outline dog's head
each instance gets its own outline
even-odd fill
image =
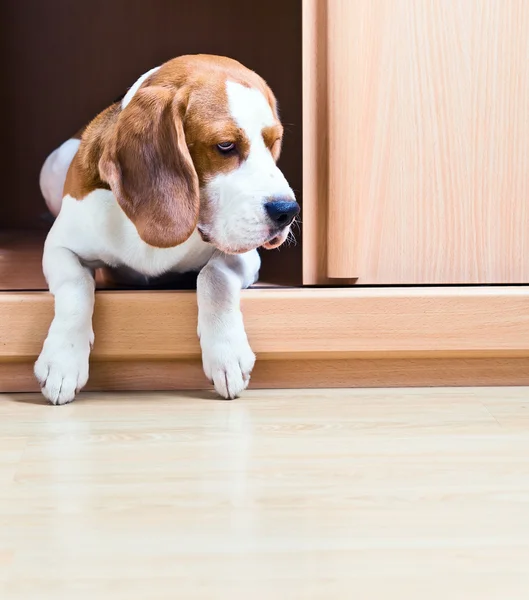
[[[292,190],[276,163],[280,155],[283,133],[274,96],[268,86],[257,74],[229,58],[198,55],[175,58],[147,76],[139,87],[125,97],[116,125],[99,163],[101,177],[108,182],[123,210],[134,223],[142,239],[155,247],[172,247],[185,241],[196,227],[205,240],[224,252],[241,253],[258,247],[275,248],[284,242],[299,208]]]

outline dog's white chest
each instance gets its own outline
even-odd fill
[[[125,266],[144,275],[154,277],[170,271],[182,273],[201,269],[206,264],[215,251],[214,247],[204,242],[196,230],[185,242],[173,248],[156,248],[147,244],[141,240],[135,227],[118,205],[111,191],[107,190],[96,190],[80,201],[68,196],[64,198],[60,213],[49,235],[50,240],[55,244],[63,244],[84,260],[92,262],[101,262],[113,267]]]

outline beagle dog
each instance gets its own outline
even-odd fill
[[[94,270],[102,266],[121,268],[148,277],[197,271],[198,328],[204,371],[222,397],[235,398],[247,387],[256,358],[249,345],[240,308],[240,290],[256,282],[261,261],[256,248],[276,248],[285,241],[299,208],[292,190],[276,163],[281,151],[283,129],[279,119],[275,97],[262,78],[233,59],[218,56],[196,55],[176,58],[142,75],[121,100],[100,113],[75,139],[68,140],[48,157],[41,170],[40,186],[48,206],[56,218],[44,244],[43,271],[55,302],[55,314],[34,371],[45,397],[53,404],[68,404],[88,381],[90,350],[93,344]]]

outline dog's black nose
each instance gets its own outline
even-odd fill
[[[265,206],[266,211],[269,217],[274,223],[276,225],[283,228],[289,225],[300,212],[300,206],[296,201],[277,199],[266,203]]]

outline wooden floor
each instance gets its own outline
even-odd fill
[[[87,394],[71,406],[51,408],[34,395],[0,396],[0,599],[5,600],[356,600],[519,600],[529,598],[529,388],[525,388],[420,390],[256,391],[234,402],[217,401],[206,394]]]

